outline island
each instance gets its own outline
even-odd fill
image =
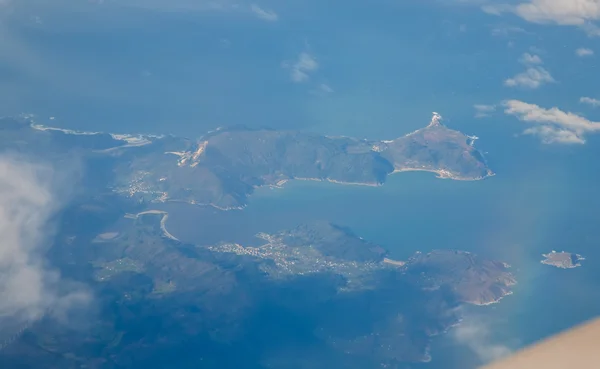
[[[240,209],[246,206],[248,197],[260,186],[280,187],[290,180],[326,181],[341,184],[375,186],[383,185],[390,174],[411,171],[425,171],[435,173],[437,177],[458,180],[480,180],[494,175],[481,152],[474,147],[475,137],[450,129],[441,123],[442,117],[434,112],[431,121],[426,127],[392,140],[378,141],[340,136],[335,137],[306,132],[237,126],[216,129],[195,140],[167,135],[128,135],[78,131],[49,127],[37,124],[32,116],[0,119],[0,140],[12,151],[45,156],[55,162],[75,161],[85,169],[87,184],[99,188],[108,188],[117,193],[145,202],[164,202],[169,201],[212,206],[223,210]]]
[[[151,201],[183,201],[188,203],[209,205],[226,210],[243,208],[255,188],[263,186],[279,187],[291,180],[325,181],[342,184],[376,186],[382,185],[390,174],[408,171],[426,171],[436,173],[438,177],[459,180],[479,180],[493,175],[480,151],[474,148],[474,138],[443,126],[440,114],[434,113],[431,123],[427,127],[393,140],[385,141],[375,141],[346,137],[332,137],[304,132],[263,129],[253,129],[242,126],[218,129],[207,134],[195,141],[182,141],[179,150],[152,150],[153,145],[127,150],[136,153],[126,165],[117,167],[119,181],[116,190],[134,196],[144,196]],[[157,142],[159,148],[163,143]]]
[[[540,262],[543,264],[550,265],[555,267],[564,269],[575,268],[581,266],[580,261],[585,260],[585,258],[578,254],[571,253],[563,251],[559,252],[552,250],[550,253],[541,255],[545,258]]]

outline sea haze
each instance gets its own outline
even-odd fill
[[[507,65],[518,69],[517,60],[533,37],[527,33],[521,34],[521,44],[511,48],[506,45],[513,38],[490,36],[496,20],[475,8],[437,6],[421,1],[392,2],[384,0],[374,4],[351,0],[337,10],[333,20],[329,7],[315,1],[289,2],[280,22],[265,22],[248,15],[207,12],[155,12],[132,7],[120,7],[114,2],[80,4],[76,7],[28,8],[2,23],[4,37],[0,42],[7,51],[0,59],[0,73],[7,81],[0,91],[4,102],[0,114],[31,112],[45,119],[53,115],[62,127],[80,130],[163,133],[194,137],[216,127],[240,124],[278,128],[308,128],[322,132],[383,139],[389,136],[421,127],[434,109],[454,118],[472,115],[473,103],[496,103],[507,97],[500,85],[507,76]],[[294,63],[302,51],[311,54],[319,66],[304,83],[294,83],[285,64]],[[552,49],[554,43],[536,45]],[[323,83],[332,90],[322,90]]]

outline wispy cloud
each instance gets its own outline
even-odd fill
[[[310,77],[310,73],[315,71],[320,67],[315,57],[307,52],[301,52],[295,62],[287,62],[283,63],[283,67],[290,69],[290,77],[293,82],[300,83],[307,81]]]
[[[508,4],[498,3],[485,2],[481,7],[482,11],[483,11],[488,14],[497,15],[502,15],[502,13],[508,12],[512,10],[513,6]]]
[[[476,104],[474,105],[475,113],[475,118],[480,118],[489,117],[496,110],[496,106],[494,105]]]
[[[520,87],[532,89],[538,88],[542,85],[548,83],[555,82],[554,78],[551,75],[546,69],[540,66],[543,62],[540,56],[538,54],[525,53],[520,57],[519,62],[529,67],[525,71],[505,80],[503,85],[510,87]]]
[[[523,28],[512,26],[497,26],[493,28],[492,28],[491,32],[492,36],[503,37],[509,36],[509,35],[513,34],[517,34],[526,33],[526,32]]]
[[[325,83],[321,83],[315,88],[310,91],[311,94],[319,96],[325,96],[333,93],[334,89],[329,85]]]
[[[520,62],[526,65],[534,65],[541,64],[543,63],[541,58],[537,55],[528,53],[524,53],[520,58]]]
[[[505,80],[504,82],[505,86],[512,87],[522,87],[527,88],[534,89],[538,88],[544,84],[549,83],[555,82],[554,78],[551,75],[546,69],[540,66],[535,67],[530,67],[525,71]]]
[[[267,10],[262,8],[255,4],[252,4],[250,9],[257,17],[264,20],[273,22],[278,20],[279,18],[278,14],[271,10]]]
[[[517,100],[508,100],[503,103],[505,110],[505,114],[512,115],[524,122],[534,125],[522,132],[539,137],[543,143],[581,144],[585,143],[585,134],[592,133],[600,131],[600,122],[591,121],[586,118],[571,112],[565,112],[555,107],[548,109],[543,108],[537,105],[524,102]]]
[[[577,48],[575,52],[577,56],[581,57],[590,56],[594,54],[594,52],[592,49],[586,48]]]
[[[20,325],[36,320],[50,310],[59,316],[66,316],[66,311],[78,303],[86,302],[89,297],[85,291],[77,287],[65,292],[66,281],[61,280],[59,273],[47,266],[43,257],[44,250],[52,235],[52,227],[48,224],[58,207],[58,202],[49,184],[55,179],[54,171],[48,167],[34,164],[5,155],[0,157],[0,232],[2,239],[0,246],[0,317],[10,317],[10,330]],[[1,326],[7,322],[0,319],[0,331],[7,327]]]
[[[324,93],[333,93],[334,91],[328,84],[322,83],[318,86],[318,90]]]
[[[460,343],[466,346],[477,355],[482,362],[486,363],[509,356],[512,352],[510,348],[504,345],[493,343],[492,341],[489,327],[480,319],[472,318],[462,322],[461,324],[453,329],[454,338]]]
[[[598,99],[587,97],[581,97],[579,101],[581,103],[587,104],[592,106],[595,107],[600,107],[600,100]]]

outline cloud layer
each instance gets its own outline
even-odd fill
[[[585,136],[586,134],[600,131],[600,122],[591,121],[579,115],[569,112],[565,112],[555,107],[548,109],[543,108],[537,105],[524,102],[517,100],[509,100],[504,102],[505,114],[516,116],[519,120],[534,125],[526,130],[522,133],[533,135],[539,137],[544,143],[581,144],[585,143]]]
[[[66,311],[75,304],[86,302],[89,296],[79,288],[63,293],[64,285],[58,273],[47,266],[44,260],[43,254],[52,234],[49,222],[58,207],[58,203],[53,195],[51,184],[55,178],[53,170],[49,167],[37,165],[6,156],[0,156],[0,232],[2,236],[0,243],[0,314],[0,331],[6,328],[7,321],[10,321],[10,328],[36,320],[50,310],[60,316],[64,316]]]

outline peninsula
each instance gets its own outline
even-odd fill
[[[255,189],[262,186],[279,187],[290,180],[326,181],[339,184],[381,186],[390,174],[411,171],[425,171],[435,173],[437,177],[458,180],[480,180],[493,175],[482,153],[473,146],[476,138],[446,127],[438,113],[434,113],[431,122],[426,127],[392,140],[377,141],[340,136],[334,137],[307,132],[251,128],[243,126],[216,129],[195,140],[173,136],[151,135],[121,135],[96,132],[84,132],[43,126],[35,123],[30,115],[14,119],[6,118],[0,119],[0,142],[12,151],[44,156],[55,162],[80,158],[90,176],[89,183],[98,188],[105,189],[146,202],[165,202],[170,201],[212,206],[223,210],[242,209]]]
[[[243,208],[255,188],[263,186],[279,187],[289,180],[304,180],[325,181],[342,184],[377,186],[382,185],[390,174],[407,171],[426,171],[436,173],[438,177],[459,180],[479,180],[493,175],[482,154],[474,146],[475,138],[445,127],[441,122],[441,116],[435,112],[429,125],[409,134],[390,141],[375,141],[346,137],[333,137],[303,132],[265,129],[254,129],[242,126],[218,129],[205,135],[196,141],[180,140],[178,149],[164,150],[160,139],[153,145],[136,148],[128,147],[126,151],[136,154],[116,167],[117,181],[116,189],[133,196],[141,194],[153,201],[181,201],[197,204],[211,205],[224,210]]]
[[[421,289],[430,291],[449,288],[458,302],[479,305],[486,305],[495,303],[511,293],[511,287],[517,283],[514,277],[510,272],[508,264],[498,261],[484,259],[469,252],[457,250],[434,250],[426,254],[418,252],[406,261],[393,260],[387,257],[387,250],[377,245],[360,238],[347,228],[327,222],[315,222],[272,234],[260,233],[256,236],[266,242],[260,247],[247,247],[237,244],[224,243],[208,247],[211,251],[246,255],[256,258],[264,272],[273,278],[279,279],[297,275],[324,273],[332,273],[345,277],[347,282],[343,289],[347,291],[368,288],[373,284],[373,274],[383,270],[398,273],[407,281]]]

